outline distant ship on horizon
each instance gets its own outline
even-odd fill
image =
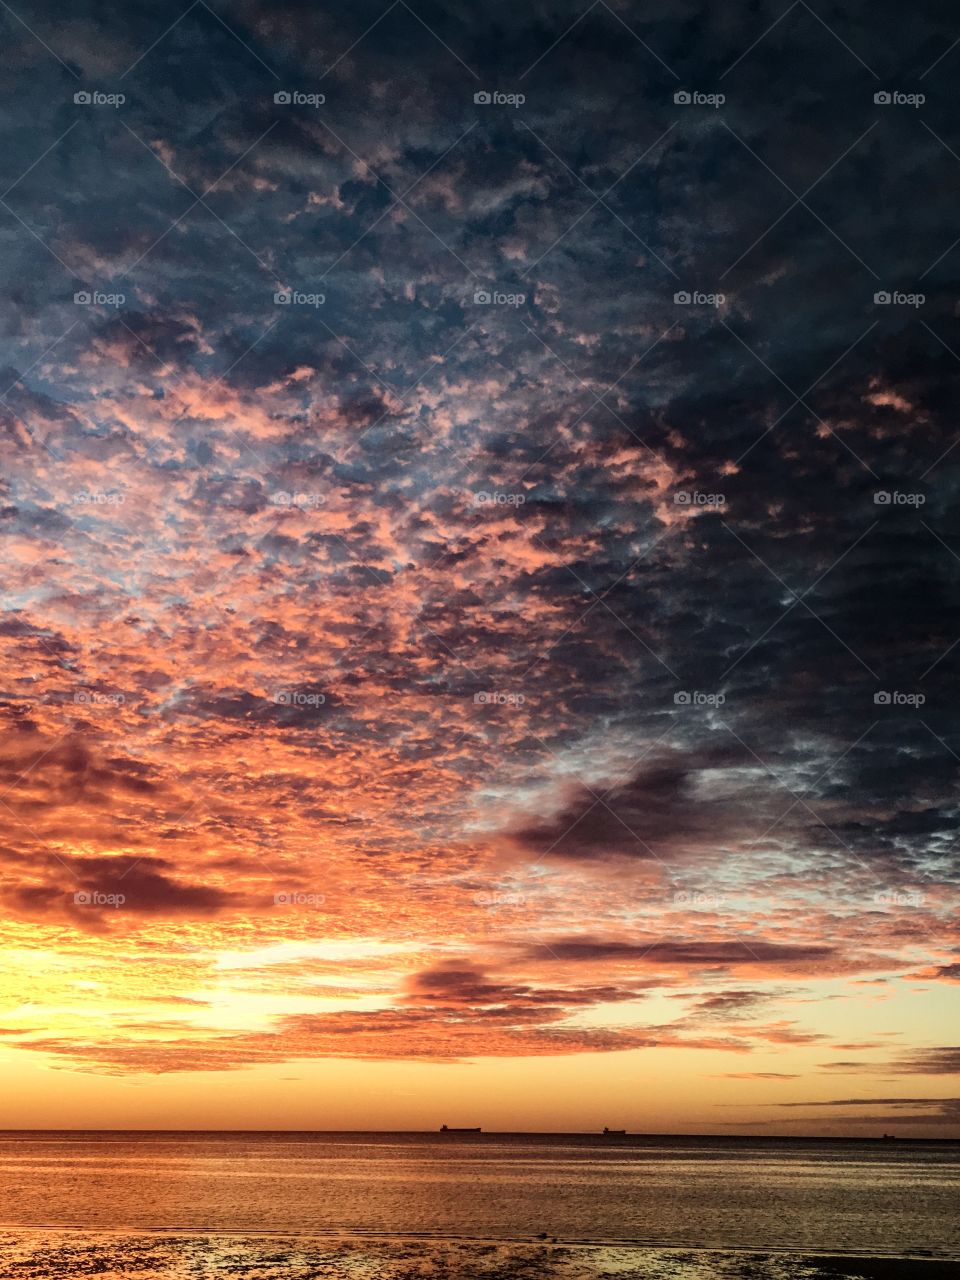
[[[481,1127],[450,1127],[443,1123],[440,1127],[440,1133],[481,1133]]]
[[[603,1135],[626,1135],[626,1129],[615,1129],[604,1127],[603,1131]]]

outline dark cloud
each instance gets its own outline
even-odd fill
[[[766,990],[736,989],[716,992],[694,999],[688,1011],[689,1019],[728,1021],[732,1019],[754,1018],[762,1012],[765,1005],[782,1001],[788,993],[782,989],[773,988]]]
[[[66,859],[47,856],[43,861],[44,878],[34,884],[10,883],[3,895],[10,908],[27,916],[67,918],[84,927],[124,927],[130,916],[189,917],[209,917],[240,901],[238,895],[220,886],[191,883],[177,875],[172,863],[156,857],[126,858],[74,857]],[[40,869],[33,859],[34,871]]]
[[[499,1007],[510,1018],[519,1017],[523,1010],[536,1010],[535,1019],[541,1020],[543,1007],[552,1007],[558,1011],[569,1008],[636,999],[645,994],[644,984],[605,984],[562,987],[498,982],[490,980],[482,971],[474,968],[463,969],[442,967],[417,973],[411,978],[406,999],[411,1003],[436,1006]]]
[[[619,960],[644,962],[652,966],[679,966],[695,969],[731,966],[802,964],[830,959],[835,951],[828,945],[791,946],[757,939],[719,939],[715,941],[676,941],[626,942],[584,937],[576,938],[553,939],[548,943],[550,955],[561,961],[583,961]]]
[[[960,1046],[946,1046],[923,1049],[917,1052],[904,1054],[896,1062],[896,1068],[899,1073],[925,1075],[960,1074]]]
[[[865,1098],[779,1102],[768,1105],[786,1108],[795,1107],[840,1107],[877,1105],[890,1106],[921,1106],[944,1107],[955,1112],[960,1106],[960,1098],[936,1098],[869,1097]]]
[[[697,786],[704,776],[693,761],[665,761],[643,768],[627,782],[620,785],[578,789],[555,816],[519,827],[511,835],[537,857],[600,858],[616,855],[651,859],[693,841],[702,845],[706,840],[715,840],[718,830],[732,834],[737,819],[730,799],[697,797]],[[726,753],[726,761],[716,760],[717,769],[745,763],[745,755],[734,742]]]

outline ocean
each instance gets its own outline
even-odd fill
[[[222,1274],[271,1277],[520,1276],[539,1276],[885,1275],[892,1259],[904,1260],[889,1275],[944,1275],[943,1264],[960,1262],[960,1143],[516,1134],[0,1132],[0,1276],[193,1277]],[[872,1271],[801,1269],[838,1266],[837,1260],[878,1260]]]

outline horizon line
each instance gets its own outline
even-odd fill
[[[725,1134],[640,1131],[605,1134],[599,1129],[571,1130],[485,1130],[481,1127],[479,1136],[521,1136],[662,1138],[727,1140],[738,1139],[760,1139],[770,1141],[846,1141],[881,1142],[886,1141],[960,1143],[960,1136],[907,1136],[892,1134],[784,1134],[738,1133]],[[441,1129],[348,1129],[222,1128],[101,1128],[47,1127],[13,1128],[0,1126],[0,1134],[127,1134],[132,1133],[155,1134],[318,1134],[353,1135],[385,1134],[440,1135]]]

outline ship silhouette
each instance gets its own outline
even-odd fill
[[[626,1135],[626,1129],[615,1129],[604,1127],[603,1132],[604,1135]]]
[[[440,1127],[440,1133],[480,1133],[482,1128],[478,1127],[450,1127],[443,1123]]]

